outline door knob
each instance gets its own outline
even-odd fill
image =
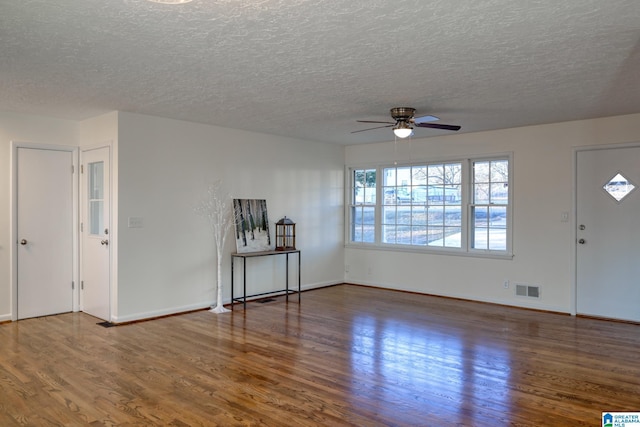
[[[584,245],[586,242],[586,240],[584,239],[580,239],[579,238],[578,243]]]
[[[26,239],[22,239],[20,242],[21,245],[25,245],[27,244],[27,240]]]
[[[108,240],[104,239],[106,240],[102,240],[101,243],[101,245],[108,245],[109,241],[108,243]]]

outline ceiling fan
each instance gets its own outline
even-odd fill
[[[415,109],[408,107],[395,107],[390,110],[391,117],[396,122],[386,122],[376,121],[358,120],[358,122],[365,123],[383,123],[386,125],[350,132],[355,133],[382,128],[393,127],[393,131],[396,136],[400,138],[405,138],[413,134],[413,126],[418,127],[457,131],[461,129],[462,126],[433,123],[431,122],[439,120],[436,116],[428,115],[418,117],[414,117]]]

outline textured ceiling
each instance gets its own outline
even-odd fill
[[[0,110],[81,120],[114,110],[133,112],[325,142],[351,144],[393,140],[389,128],[351,134],[368,126],[355,120],[387,120],[389,107],[400,106],[416,107],[419,114],[435,114],[443,123],[460,125],[468,132],[640,112],[640,1],[636,0],[245,0],[198,0],[182,5],[155,4],[142,0],[13,0],[0,3]],[[440,130],[416,129],[416,138],[447,134]]]

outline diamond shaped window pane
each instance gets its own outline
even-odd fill
[[[603,187],[604,190],[619,203],[636,189],[636,185],[635,185],[620,173],[617,173],[614,177],[609,180]]]

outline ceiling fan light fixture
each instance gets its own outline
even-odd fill
[[[393,127],[393,131],[396,137],[401,138],[406,138],[412,135],[413,133],[413,128],[410,126],[404,121],[399,121],[397,125]]]

